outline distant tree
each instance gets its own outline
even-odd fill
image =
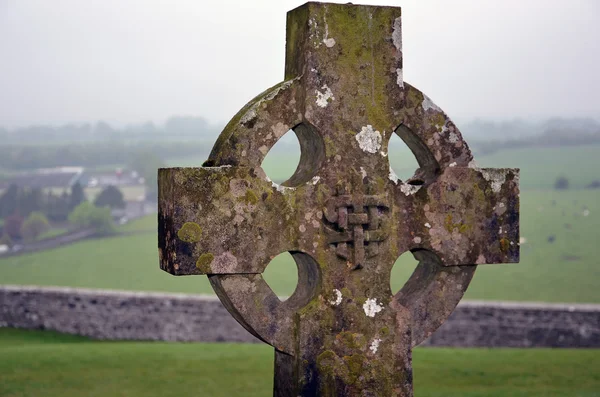
[[[11,184],[7,190],[0,197],[0,217],[5,218],[14,214],[18,211],[19,205],[19,187],[15,184]]]
[[[139,152],[132,160],[130,164],[130,168],[136,171],[145,179],[146,191],[146,200],[157,201],[158,197],[158,191],[157,180],[158,168],[164,167],[165,163],[156,154],[149,152]]]
[[[9,247],[12,247],[13,243],[13,241],[10,236],[6,233],[3,233],[0,237],[0,246],[5,245]]]
[[[585,187],[588,189],[600,189],[600,180],[596,180]]]
[[[110,185],[101,191],[99,195],[95,198],[94,204],[98,207],[108,207],[112,209],[119,208],[125,208],[126,204],[122,192],[116,186]]]
[[[34,241],[41,235],[48,230],[49,230],[50,226],[49,222],[47,218],[42,212],[36,211],[37,212],[32,212],[22,224],[21,227],[21,234],[23,238],[27,241]]]
[[[94,228],[99,235],[109,235],[115,233],[116,230],[111,216],[111,212],[109,208],[99,208],[87,201],[85,201],[75,208],[69,216],[69,222],[81,228]]]
[[[93,130],[94,135],[98,136],[98,138],[102,138],[111,137],[115,132],[111,126],[107,123],[103,121],[98,121],[100,122],[97,122]]]
[[[569,182],[567,178],[563,176],[557,178],[554,185],[555,189],[560,190],[565,190],[569,188]]]
[[[71,188],[71,193],[69,199],[69,211],[71,211],[84,201],[86,200],[85,194],[83,188],[79,182],[76,182]]]
[[[22,237],[21,232],[21,228],[23,223],[23,219],[19,214],[14,214],[7,217],[4,222],[3,229],[4,233],[8,235],[12,240],[20,240]]]
[[[41,211],[44,206],[44,196],[40,188],[33,188],[31,189],[21,189],[19,193],[19,204],[18,202],[19,213],[24,216],[27,216],[33,212]]]
[[[44,212],[50,220],[58,222],[62,222],[67,220],[70,212],[71,211],[69,207],[71,199],[71,196],[65,191],[59,196],[53,194],[50,190],[45,198]]]

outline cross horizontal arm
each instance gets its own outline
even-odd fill
[[[159,170],[159,252],[161,269],[175,275],[261,273],[272,258],[282,252],[293,249],[289,242],[294,240],[290,235],[291,229],[281,221],[292,211],[284,193],[277,190],[277,186],[268,181],[261,168],[234,167],[225,166],[198,168],[172,168]]]
[[[429,186],[424,193],[415,195],[414,212],[418,221],[410,231],[413,242],[418,242],[413,249],[424,248],[436,252],[444,266],[485,264],[514,263],[519,262],[519,169],[484,169],[461,167],[449,167]]]

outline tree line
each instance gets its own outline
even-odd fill
[[[57,126],[38,125],[9,129],[0,127],[0,142],[7,144],[16,144],[36,142],[78,142],[122,141],[173,140],[180,140],[213,141],[221,130],[221,126],[211,124],[205,119],[201,117],[183,116],[176,116],[169,118],[163,125],[156,125],[151,122],[129,125],[121,127],[115,127],[104,121],[99,121],[95,123],[73,123]]]
[[[509,125],[503,125],[507,129],[502,129],[503,124],[485,123],[478,123],[479,134],[476,139],[470,140],[470,145],[480,154],[490,154],[502,149],[510,149],[534,147],[553,147],[600,144],[600,124],[592,120],[564,120],[556,119],[537,126],[531,125],[531,133],[527,133],[523,130],[518,134],[514,135],[515,130]],[[489,133],[484,135],[481,131],[487,125]],[[528,126],[517,123],[522,129]]]
[[[84,228],[94,228],[98,234],[110,234],[115,231],[111,214],[111,209],[124,208],[126,204],[121,191],[116,186],[109,186],[102,190],[95,199],[93,203],[87,201],[83,188],[79,183],[75,183],[69,191],[65,190],[60,194],[56,194],[51,191],[45,192],[38,188],[24,188],[12,184],[0,197],[0,218],[4,222],[0,234],[0,245],[11,245],[16,241],[33,241],[50,228],[50,222],[68,222],[75,227]]]
[[[107,165],[125,165],[130,163],[132,159],[141,153],[153,155],[162,159],[175,157],[208,154],[210,145],[197,142],[144,142],[134,143],[100,142],[96,143],[55,144],[49,145],[14,144],[0,146],[0,169],[19,171],[41,168],[48,168],[64,166],[72,166],[95,167]]]

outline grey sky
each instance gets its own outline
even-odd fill
[[[304,2],[285,0],[220,1],[80,0],[0,0],[0,125],[11,127],[39,123],[53,124],[102,120],[117,124],[144,122],[148,119],[161,124],[170,115],[203,116],[214,122],[225,122],[252,97],[280,81],[283,76],[285,36],[285,12]],[[367,4],[403,6],[404,72],[405,80],[423,90],[452,117],[456,119],[573,116],[600,117],[600,0],[595,0],[470,0],[362,1]]]

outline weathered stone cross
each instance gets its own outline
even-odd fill
[[[175,275],[207,274],[215,291],[227,309],[249,332],[275,348],[275,396],[412,396],[411,350],[439,327],[457,305],[475,272],[476,264],[519,262],[518,211],[518,169],[476,169],[470,150],[455,125],[427,96],[403,81],[400,8],[309,3],[288,13],[285,81],[253,99],[226,125],[203,168],[160,169],[159,176],[159,249],[161,268]],[[267,152],[288,129],[294,129],[301,145],[301,159],[295,174],[281,186],[271,182],[260,167]],[[282,303],[260,275],[273,257],[285,251],[292,253],[298,268],[298,286],[291,297]],[[390,169],[387,152],[388,140],[396,132],[416,155],[420,168],[409,181],[400,181]],[[420,262],[411,278],[397,294],[391,294],[389,274],[398,256],[410,250]]]

